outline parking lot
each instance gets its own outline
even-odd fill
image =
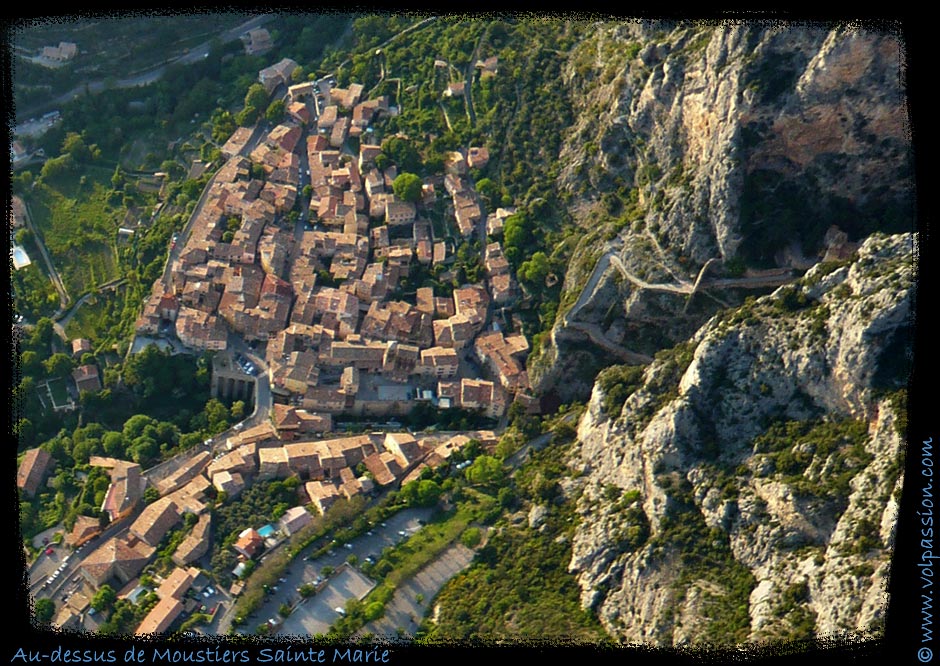
[[[47,587],[56,581],[65,569],[72,554],[63,547],[45,543],[44,549],[39,555],[30,571],[31,588],[40,589]]]
[[[357,569],[353,578],[343,577],[340,567],[353,555],[360,562],[369,557],[377,559],[384,548],[392,546],[414,534],[431,515],[432,510],[427,508],[412,508],[403,510],[392,516],[383,524],[378,524],[366,533],[346,544],[337,544],[331,552],[315,560],[297,559],[288,566],[284,576],[272,590],[263,606],[250,616],[241,628],[245,632],[252,633],[257,625],[277,616],[280,605],[284,603],[297,608],[280,629],[280,633],[323,633],[337,617],[335,607],[344,607],[348,599],[357,598],[362,585],[355,576],[368,581]],[[300,605],[301,597],[297,590],[303,584],[317,584],[318,577],[322,580],[328,578],[328,585]],[[324,605],[312,603],[327,598],[326,606],[332,614],[317,610]],[[329,567],[336,571],[331,577],[321,576],[325,567]],[[320,626],[328,620],[326,627],[316,631],[307,631],[306,626]],[[303,554],[309,555],[313,547]]]
[[[362,629],[361,634],[370,633],[378,639],[397,639],[401,629],[401,638],[411,638],[416,630],[420,621],[427,613],[429,604],[448,581],[469,566],[473,559],[474,552],[459,542],[447,548],[413,577],[401,585],[395,592],[385,609],[384,616],[368,624]]]
[[[354,568],[346,565],[332,576],[321,591],[301,602],[293,614],[285,620],[278,633],[284,635],[310,636],[319,633],[326,634],[331,625],[340,615],[338,609],[342,609],[350,599],[362,599],[375,587],[375,583]]]

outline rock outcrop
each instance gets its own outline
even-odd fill
[[[908,378],[915,235],[874,234],[862,243],[850,260],[816,264],[799,281],[711,318],[688,342],[658,355],[637,380],[611,369],[600,376],[578,428],[578,449],[573,461],[583,486],[570,570],[578,576],[584,606],[594,608],[608,632],[622,640],[674,644],[705,640],[746,641],[881,630],[903,464],[905,410],[902,405]]]
[[[530,378],[541,393],[556,392],[562,400],[586,399],[591,385],[584,368],[598,369],[618,360],[610,345],[648,356],[687,338],[717,311],[759,291],[748,285],[709,287],[709,281],[725,277],[766,277],[768,269],[788,268],[798,275],[825,255],[846,256],[846,244],[859,242],[873,232],[900,233],[913,230],[912,162],[903,81],[903,45],[897,34],[849,27],[637,22],[603,25],[571,54],[565,77],[578,113],[560,158],[559,190],[571,194],[572,209],[586,230],[567,272],[558,316],[549,340],[530,364]],[[599,259],[612,250],[621,260],[626,272],[610,268],[601,275],[591,274]],[[702,287],[691,300],[681,289],[692,286],[708,263]],[[844,244],[833,243],[832,226],[844,232]],[[649,285],[679,287],[675,292]],[[564,315],[580,304],[575,317]]]

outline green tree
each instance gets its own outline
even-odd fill
[[[414,203],[420,200],[422,195],[422,181],[417,175],[407,172],[403,172],[397,176],[393,182],[393,190],[397,198],[405,201]]]
[[[482,534],[480,529],[476,527],[468,527],[461,536],[461,543],[467,547],[473,549],[482,542]]]
[[[224,431],[229,426],[230,413],[228,408],[220,401],[213,398],[207,402],[204,409],[204,413],[207,419],[210,432],[214,434]]]
[[[29,339],[28,346],[34,351],[48,353],[50,348],[54,333],[54,323],[49,317],[42,317],[37,322]]]
[[[498,186],[489,178],[481,178],[476,184],[476,190],[483,198],[488,210],[493,212],[500,202],[499,198],[500,194]]]
[[[268,121],[272,123],[280,123],[284,118],[286,108],[283,100],[278,99],[271,102],[266,111],[265,116]]]
[[[437,503],[440,497],[442,490],[438,483],[430,479],[426,479],[418,481],[417,494],[417,500],[420,505],[428,507]]]
[[[71,171],[75,164],[74,160],[70,154],[66,154],[55,158],[51,158],[46,160],[41,169],[40,174],[41,178],[45,181],[54,180]]]
[[[37,352],[30,350],[26,350],[21,353],[20,358],[20,370],[23,375],[27,376],[31,376],[35,378],[41,378],[45,369],[40,356]]]
[[[74,360],[68,355],[60,352],[54,354],[43,362],[44,367],[48,375],[52,377],[67,377],[75,367]]]
[[[246,109],[250,108],[254,110],[256,115],[267,106],[268,100],[268,94],[263,85],[259,83],[254,83],[249,87],[244,100]]]
[[[124,439],[122,433],[114,431],[108,431],[102,438],[102,444],[105,452],[108,456],[122,458],[124,455]]]
[[[53,618],[55,611],[55,604],[53,600],[45,598],[42,598],[35,601],[35,616],[37,621],[42,624],[48,624]]]
[[[216,143],[221,144],[225,143],[231,136],[237,128],[236,118],[229,111],[221,109],[216,109],[211,116],[212,126],[212,138]]]
[[[547,256],[544,252],[538,251],[533,254],[529,260],[522,262],[518,270],[518,277],[523,281],[534,287],[544,287],[545,280],[550,271],[550,264]]]
[[[157,460],[160,450],[159,444],[154,438],[147,435],[143,435],[133,440],[128,448],[133,461],[143,466],[148,466]]]
[[[156,420],[149,416],[144,414],[136,414],[127,419],[124,424],[122,432],[123,438],[126,442],[130,442],[142,436],[147,428],[152,426],[154,429],[157,424]]]
[[[109,584],[105,584],[100,587],[91,600],[91,607],[100,612],[112,609],[117,598],[117,593]]]
[[[34,175],[30,170],[26,170],[13,177],[13,185],[16,191],[21,194],[24,194],[30,191],[34,182]]]
[[[28,244],[32,243],[34,237],[33,233],[29,228],[23,227],[16,232],[15,237],[15,241],[17,245],[24,246]]]
[[[117,190],[122,189],[125,183],[125,176],[123,171],[120,165],[117,165],[111,179],[113,189]]]
[[[246,405],[244,401],[240,400],[237,400],[232,403],[230,410],[230,416],[233,421],[239,421],[243,419],[245,415]]]
[[[518,266],[524,257],[529,255],[535,242],[535,225],[526,214],[519,212],[506,218],[504,225],[504,252],[507,258],[514,266]]]
[[[492,486],[500,485],[504,479],[505,473],[501,461],[493,456],[485,455],[480,455],[474,461],[465,471],[466,480],[473,485]]]
[[[71,158],[77,162],[85,162],[90,160],[92,155],[91,151],[80,134],[73,132],[69,132],[64,139],[62,146],[62,155],[68,154]]]
[[[421,168],[421,157],[411,140],[398,136],[393,136],[383,142],[382,147],[383,152],[402,170],[414,172]]]

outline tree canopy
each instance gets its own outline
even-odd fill
[[[393,190],[397,198],[409,202],[416,203],[421,199],[422,191],[422,180],[416,175],[409,172],[402,172],[393,180]]]

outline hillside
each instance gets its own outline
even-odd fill
[[[560,154],[559,190],[569,193],[570,211],[584,231],[567,271],[557,319],[540,358],[529,359],[533,385],[544,391],[558,391],[562,400],[586,397],[591,389],[586,366],[598,369],[608,364],[609,351],[586,343],[585,330],[593,326],[611,343],[646,356],[686,339],[714,313],[760,292],[743,281],[734,286],[706,288],[710,280],[780,275],[778,285],[824,258],[845,258],[855,243],[874,231],[903,232],[913,229],[912,159],[904,91],[900,88],[902,47],[897,34],[859,29],[750,24],[627,23],[604,26],[572,50],[564,70],[577,118]],[[587,279],[606,250],[613,248],[631,278],[610,270],[591,283]],[[686,293],[703,272],[704,287],[691,301]],[[685,292],[648,288],[641,283],[685,288]],[[561,376],[581,379],[559,383]]]
[[[624,640],[675,643],[731,636],[738,641],[880,629],[903,466],[906,370],[903,351],[910,321],[913,239],[909,234],[869,238],[859,249],[857,261],[839,267],[815,266],[797,286],[786,286],[735,311],[712,319],[686,343],[660,355],[640,376],[603,372],[577,430],[580,449],[572,460],[585,484],[579,507],[581,517],[569,570],[578,574],[584,604],[596,609],[607,630]]]

